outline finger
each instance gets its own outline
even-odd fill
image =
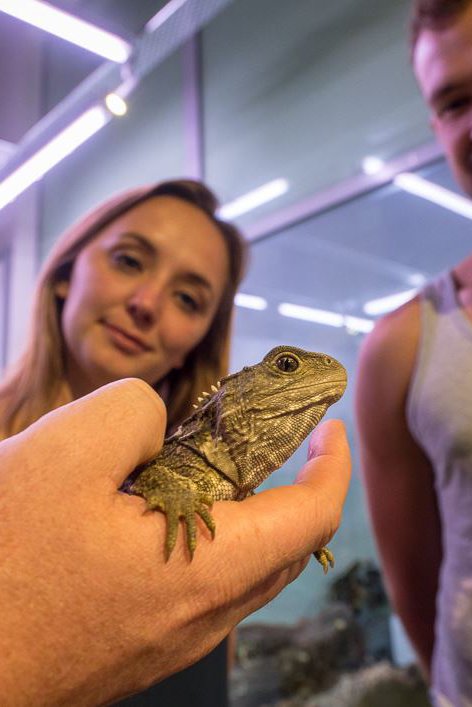
[[[54,468],[59,467],[63,459],[64,468],[62,482],[76,473],[80,474],[82,484],[86,484],[89,477],[96,478],[97,472],[112,478],[117,487],[136,466],[156,455],[161,448],[165,430],[166,413],[164,404],[152,388],[139,379],[126,379],[109,384],[82,398],[55,410],[43,417],[18,436],[20,444],[23,437],[27,440],[23,447],[27,456],[34,448],[36,456],[43,454],[45,459],[54,458]]]
[[[351,466],[350,452],[344,425],[340,420],[328,420],[317,428],[310,438],[309,459],[298,475],[294,486],[277,488],[249,499],[261,506],[257,511],[259,516],[266,519],[265,531],[273,532],[270,514],[277,513],[277,534],[280,538],[279,552],[283,551],[292,559],[292,552],[297,552],[297,557],[305,555],[307,551],[319,549],[331,539],[339,524],[349,485]]]

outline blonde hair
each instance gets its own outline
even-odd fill
[[[232,225],[220,220],[216,215],[218,202],[214,194],[203,184],[192,180],[171,180],[148,187],[136,188],[112,197],[91,211],[70,228],[64,232],[55,244],[42,268],[36,287],[28,342],[23,355],[9,371],[0,389],[1,413],[0,432],[7,437],[24,429],[37,419],[57,405],[61,386],[65,377],[64,360],[65,347],[61,327],[61,302],[55,293],[55,284],[70,278],[75,259],[83,248],[104,228],[127,211],[149,199],[161,196],[174,196],[195,205],[205,213],[219,229],[228,250],[230,270],[220,303],[207,334],[189,354],[182,368],[171,372],[154,387],[162,393],[166,401],[168,414],[168,429],[172,429],[189,414],[192,404],[200,393],[228,372],[232,312],[234,296],[244,272],[247,252],[247,246],[239,231]]]

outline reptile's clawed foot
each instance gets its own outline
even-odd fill
[[[323,568],[324,574],[327,574],[329,567],[333,568],[335,563],[334,559],[334,555],[332,553],[328,548],[324,547],[319,550],[314,552],[313,555],[322,566]]]
[[[166,529],[165,552],[166,561],[169,559],[177,540],[179,520],[183,519],[185,523],[187,545],[192,559],[196,546],[196,527],[195,514],[199,515],[209,530],[213,539],[215,532],[215,525],[210,510],[212,503],[211,498],[195,491],[186,483],[175,483],[171,492],[166,492],[161,489],[154,493],[145,496],[148,506],[152,510],[161,510],[166,516]]]

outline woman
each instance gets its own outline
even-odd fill
[[[243,273],[246,253],[244,241],[235,227],[218,219],[216,198],[206,187],[192,180],[175,180],[144,188],[138,188],[112,198],[88,214],[59,238],[43,268],[37,286],[30,337],[25,352],[0,387],[0,438],[9,436],[25,428],[42,415],[107,383],[125,377],[140,377],[154,387],[165,400],[168,412],[168,430],[173,429],[189,414],[198,395],[227,373],[231,319],[234,295]],[[197,665],[125,703],[131,705],[164,704],[173,705],[224,705],[226,700],[225,649],[221,647]]]

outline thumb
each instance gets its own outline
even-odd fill
[[[312,458],[305,464],[295,484],[265,490],[239,503],[226,503],[215,504],[214,513],[218,528],[218,543],[222,546],[227,544],[227,554],[232,566],[240,568],[239,577],[242,583],[239,587],[236,578],[232,578],[234,591],[241,591],[264,578],[300,562],[329,541],[339,526],[349,483],[351,462],[349,448],[343,423],[337,420],[329,420],[318,427],[311,439]]]
[[[338,527],[341,519],[342,510],[348,490],[351,471],[351,456],[345,427],[342,421],[334,419],[325,421],[315,429],[310,438],[308,456],[308,460],[296,478],[296,484],[310,490],[314,499],[315,495],[319,518],[324,518],[326,534],[322,544],[328,542]]]
[[[107,476],[117,488],[135,467],[156,455],[161,448],[165,432],[166,414],[164,403],[151,387],[139,379],[125,379],[107,385],[78,400],[63,406],[49,413],[14,438],[18,443],[19,448],[27,457],[33,448],[35,458],[53,459],[55,463],[50,465],[51,473],[62,467],[62,475],[56,481],[61,484],[79,474],[81,485],[97,477],[97,469],[102,477]]]
[[[343,492],[347,493],[350,470],[350,451],[344,424],[341,420],[332,419],[323,421],[312,433],[309,442],[308,461],[297,477],[296,482],[312,484],[322,473],[333,475],[333,467],[342,469],[345,473],[335,474],[337,483],[341,483],[345,488]]]

